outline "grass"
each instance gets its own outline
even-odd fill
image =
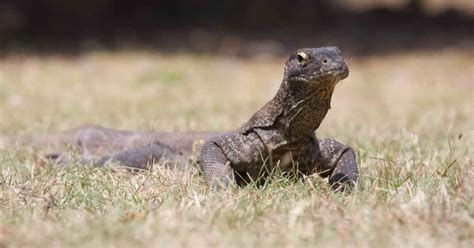
[[[474,90],[472,53],[456,50],[445,50],[430,54],[424,53],[369,57],[346,57],[352,74],[336,88],[331,111],[317,132],[320,137],[330,136],[350,145],[357,151],[361,172],[360,184],[352,194],[333,193],[325,181],[315,176],[303,182],[294,182],[278,177],[262,188],[251,187],[217,190],[206,188],[197,170],[176,171],[155,166],[154,170],[135,173],[76,166],[42,166],[29,149],[0,151],[0,246],[198,246],[263,247],[336,246],[376,246],[469,247],[474,241],[474,172],[473,159],[474,113],[473,108]],[[275,93],[281,79],[284,58],[231,58],[224,56],[181,54],[166,55],[152,52],[125,51],[117,53],[91,52],[75,57],[47,56],[10,56],[0,60],[0,133],[7,135],[62,130],[88,123],[123,129],[181,131],[234,129],[245,121]]]

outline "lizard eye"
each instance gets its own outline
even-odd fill
[[[298,65],[302,66],[306,65],[306,62],[308,58],[309,57],[307,53],[303,52],[298,52],[297,55]]]

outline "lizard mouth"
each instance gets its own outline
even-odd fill
[[[336,83],[340,80],[345,79],[349,74],[349,70],[345,67],[340,67],[342,68],[338,68],[325,71],[314,75],[304,77],[307,79],[304,81],[317,81],[329,79],[329,80],[333,79]]]
[[[335,68],[310,75],[302,75],[290,77],[288,80],[293,81],[301,81],[309,83],[317,83],[323,81],[329,81],[334,82],[334,84],[348,77],[349,73],[348,67],[346,65],[342,65],[339,67]]]
[[[336,67],[320,73],[316,76],[323,77],[331,76],[336,78],[339,80],[341,80],[345,78],[349,75],[349,70],[346,64],[342,63],[343,64],[338,64],[340,65]]]

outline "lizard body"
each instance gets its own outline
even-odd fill
[[[306,175],[317,172],[324,176],[329,176],[330,183],[337,188],[340,184],[353,183],[357,182],[358,170],[354,153],[352,149],[336,141],[329,139],[318,141],[314,133],[321,123],[330,108],[331,99],[336,83],[348,76],[348,69],[338,49],[334,47],[302,49],[291,55],[285,65],[285,72],[283,81],[275,97],[254,115],[241,129],[221,136],[215,137],[206,142],[202,149],[202,168],[206,181],[220,181],[226,183],[243,179],[244,181],[257,180],[276,168],[283,171],[290,172],[295,170],[299,173]],[[262,168],[265,163],[268,168]]]
[[[329,177],[329,181],[334,188],[356,183],[358,178],[358,168],[354,152],[351,148],[332,139],[317,140],[314,132],[320,125],[330,108],[332,94],[337,83],[348,76],[348,69],[337,47],[323,47],[321,48],[304,48],[291,55],[285,64],[284,77],[277,94],[236,131],[220,133],[205,132],[199,133],[144,133],[115,130],[99,127],[83,127],[63,134],[24,139],[19,143],[40,143],[47,141],[51,144],[63,144],[75,147],[85,159],[99,165],[111,160],[130,167],[144,168],[149,164],[159,160],[173,161],[183,165],[193,161],[200,165],[206,182],[224,184],[235,182],[241,186],[251,181],[264,178],[275,169],[300,175],[309,175],[316,172],[323,177]],[[50,153],[48,157],[54,159],[61,157],[56,153]],[[18,139],[10,142],[18,144]]]

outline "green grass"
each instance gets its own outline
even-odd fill
[[[359,58],[346,57],[352,75],[336,88],[331,110],[317,133],[321,137],[330,136],[350,145],[357,151],[362,176],[358,188],[350,194],[333,193],[325,181],[314,175],[298,183],[279,176],[263,187],[230,188],[217,190],[206,187],[196,169],[177,171],[155,166],[152,171],[132,172],[76,166],[43,166],[28,147],[0,152],[0,246],[7,246],[219,246],[223,247],[288,246],[376,246],[469,247],[474,241],[474,169],[473,162],[474,110],[473,60],[469,52],[455,51],[439,51],[434,55],[421,53]],[[183,54],[169,55],[129,51],[112,54],[96,52],[71,58],[57,57],[8,57],[0,61],[0,134],[23,134],[67,129],[87,123],[133,130],[192,131],[197,130],[229,130],[237,127],[247,119],[275,93],[281,79],[284,58],[261,58],[249,59]]]

